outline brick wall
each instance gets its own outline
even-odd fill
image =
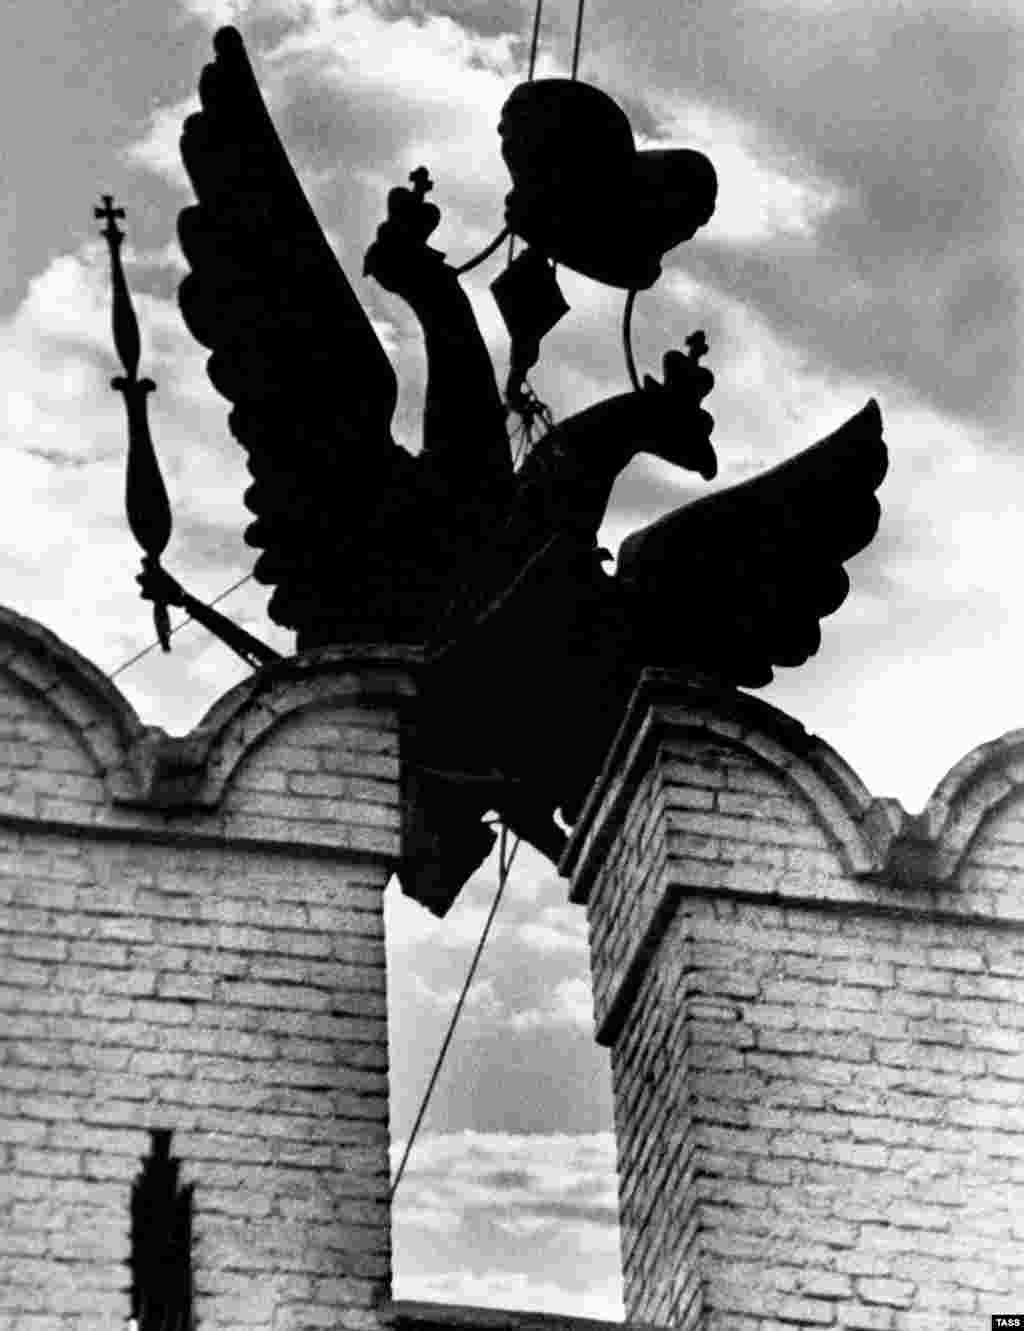
[[[390,1278],[386,998],[382,892],[400,850],[399,755],[401,710],[411,691],[409,663],[399,652],[319,653],[264,671],[225,697],[193,735],[177,741],[144,727],[107,679],[38,626],[3,611],[0,630],[0,1328],[12,1331],[111,1331],[128,1321],[129,1194],[154,1128],[171,1129],[184,1180],[195,1185],[195,1288],[202,1331],[373,1326]]]
[[[816,1325],[886,1331],[976,1330],[994,1312],[1020,1310],[1024,1298],[1024,731],[980,748],[949,774],[920,818],[910,818],[893,801],[875,800],[835,754],[790,719],[753,699],[651,672],[643,683],[567,854],[576,900],[587,901],[599,1038],[611,1047],[618,1141],[626,1308],[633,1320],[730,1331]]]

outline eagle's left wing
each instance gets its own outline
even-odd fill
[[[800,666],[820,646],[820,620],[840,607],[850,587],[843,564],[866,546],[875,535],[881,511],[874,493],[888,469],[879,405],[873,400],[824,440],[760,476],[687,505],[628,537],[620,548],[617,577],[636,634],[631,653],[640,664],[688,665],[735,685],[758,688],[772,681],[774,666]]]
[[[198,200],[179,215],[179,237],[190,271],[179,288],[179,301],[188,329],[212,353],[206,366],[213,386],[231,402],[230,428],[247,453],[254,482],[244,498],[257,519],[247,529],[246,541],[262,551],[253,570],[258,581],[275,586],[269,614],[279,623],[309,634],[332,608],[342,621],[350,607],[346,584],[353,537],[377,509],[395,468],[411,462],[391,440],[390,425],[397,397],[396,376],[367,315],[325,238],[268,114],[239,33],[227,27],[214,36],[215,60],[204,69],[200,82],[201,110],[185,120],[180,151]]]

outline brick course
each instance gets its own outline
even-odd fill
[[[399,652],[319,653],[262,673],[228,695],[193,735],[178,741],[144,728],[108,681],[45,631],[6,612],[0,616],[0,1189],[0,1325],[7,1331],[108,1331],[128,1319],[129,1193],[153,1128],[170,1128],[186,1182],[195,1182],[195,1277],[199,1323],[212,1331],[328,1326],[366,1331],[390,1290],[386,996],[382,895],[401,848],[399,769],[402,708],[412,691],[409,663]]]
[[[811,1326],[915,1331],[917,1327],[975,1328],[1024,1297],[1024,734],[988,745],[954,769],[920,819],[911,819],[891,801],[875,801],[839,758],[788,718],[751,698],[653,672],[645,679],[568,850],[575,899],[588,903],[598,1036],[611,1047],[617,1130],[626,1310],[631,1320],[723,1331]]]

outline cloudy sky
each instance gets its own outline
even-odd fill
[[[878,540],[852,567],[854,594],[827,626],[819,658],[766,692],[843,752],[873,790],[915,808],[966,749],[1024,722],[1017,683],[1024,638],[1019,298],[1024,232],[1020,202],[1021,30],[1018,6],[994,0],[955,4],[852,0],[589,0],[580,73],[622,101],[643,144],[701,147],[719,167],[720,209],[698,239],[673,254],[661,284],[638,301],[634,345],[642,371],[699,326],[709,334],[721,485],[747,476],[816,440],[874,394],[883,406],[892,461]],[[91,213],[100,191],[113,191],[129,211],[126,257],[145,336],[144,369],[160,386],[150,413],[177,520],[166,563],[197,595],[209,598],[248,572],[243,460],[173,303],[181,270],[172,227],[189,194],[177,157],[177,135],[216,25],[241,26],[282,135],[328,233],[391,352],[402,386],[396,435],[415,448],[424,362],[409,313],[358,275],[389,189],[422,161],[430,167],[445,220],[434,241],[459,263],[497,232],[507,182],[494,133],[501,103],[524,72],[533,0],[13,0],[0,49],[1,220],[7,261],[0,272],[0,378],[6,391],[0,568],[5,603],[44,622],[102,667],[114,669],[150,638],[148,611],[133,594],[137,557],[122,517],[124,429],[109,335],[106,254]],[[399,1194],[396,1263],[399,1295],[618,1315],[608,1069],[592,1048],[584,933],[553,870],[524,851],[415,1160]],[[494,886],[490,867],[442,924],[390,897],[396,1136],[406,1133]],[[618,339],[621,297],[562,271],[572,313],[549,340],[534,386],[561,416],[626,386]],[[193,627],[118,678],[146,721],[186,730],[244,669]],[[641,460],[621,479],[605,533],[607,543],[698,492],[690,477]],[[576,0],[546,0],[540,73],[566,73]],[[290,644],[265,618],[265,595],[250,582],[224,608],[285,651]],[[495,268],[476,273],[469,289],[500,366],[505,350],[487,287]]]

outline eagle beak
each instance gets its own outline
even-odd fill
[[[699,410],[699,421],[690,433],[682,432],[672,443],[659,446],[656,450],[657,456],[687,470],[698,473],[705,481],[711,481],[717,474],[718,466],[717,459],[710,437],[714,422],[709,413]]]
[[[701,449],[700,458],[692,468],[697,471],[705,481],[712,481],[717,474],[718,467],[716,454],[709,440],[705,440]]]
[[[711,374],[698,365],[696,358],[674,351],[664,356],[665,384],[661,385],[649,375],[644,377],[643,390],[656,407],[660,420],[652,441],[646,445],[646,450],[668,462],[699,474],[708,482],[717,475],[717,460],[711,441],[714,424],[713,417],[696,404],[706,395],[713,383]]]

